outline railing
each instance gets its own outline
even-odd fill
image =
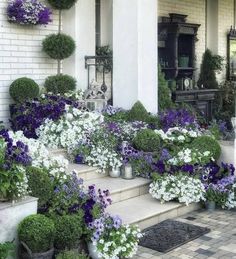
[[[113,79],[112,81],[113,73],[113,60],[112,56],[85,56],[85,67],[88,71],[88,83],[87,87],[89,88],[91,83],[94,78],[96,82],[101,83],[100,89],[105,93],[108,95],[108,103],[112,105],[113,95]],[[93,78],[91,78],[91,72],[93,72]]]

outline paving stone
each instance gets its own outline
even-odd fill
[[[236,211],[229,211],[217,210],[213,213],[209,213],[204,210],[189,213],[181,217],[177,217],[176,220],[201,226],[210,228],[211,232],[207,234],[185,244],[165,254],[160,253],[146,248],[139,248],[138,253],[139,257],[132,257],[138,259],[143,259],[147,258],[156,259],[174,259],[178,258],[184,259],[195,258],[202,259],[206,258],[211,259],[227,259],[236,258]],[[149,254],[149,257],[141,257],[143,253],[146,256]]]

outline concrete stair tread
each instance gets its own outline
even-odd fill
[[[157,200],[153,198],[152,198],[150,194],[146,194],[138,197],[133,198],[113,204],[107,208],[108,212],[112,214],[113,215],[120,215],[125,223],[131,224],[138,223],[146,219],[163,214],[172,210],[174,210],[182,207],[185,206],[181,204],[176,202],[167,202],[163,204],[162,204]]]
[[[141,187],[146,186],[147,186],[150,184],[151,180],[146,179],[142,178],[137,178],[130,180],[128,180],[120,178],[114,178],[107,176],[102,178],[90,180],[85,181],[85,185],[90,185],[94,184],[99,188],[103,190],[109,189],[107,190],[109,190],[111,194],[113,194],[121,192],[125,192],[126,190],[130,190]]]
[[[67,170],[67,171],[71,171],[75,170],[79,173],[89,172],[98,170],[96,169],[98,168],[94,167],[83,164],[69,163]]]

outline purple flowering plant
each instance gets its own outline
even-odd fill
[[[38,98],[30,101],[26,101],[25,103],[14,104],[10,106],[10,113],[11,117],[10,121],[12,129],[15,131],[23,131],[24,135],[29,138],[37,138],[36,130],[41,126],[46,119],[50,119],[54,121],[58,120],[65,112],[66,105],[70,105],[76,108],[84,109],[83,104],[79,102],[68,97],[56,95],[47,94]]]
[[[62,173],[58,178],[53,178],[54,184],[54,193],[48,209],[49,214],[58,214],[60,215],[77,213],[82,210],[84,214],[84,221],[87,226],[90,223],[96,218],[102,216],[105,210],[112,202],[110,196],[109,191],[107,190],[96,189],[95,185],[92,185],[86,188],[85,187],[82,179],[77,176],[76,171],[71,174],[65,177]]]
[[[37,0],[11,0],[8,5],[7,9],[7,13],[8,21],[11,22],[21,24],[46,25],[52,21],[52,11],[43,4]]]
[[[195,114],[194,114],[188,110],[183,108],[179,109],[170,109],[166,110],[163,112],[161,112],[159,117],[160,123],[161,128],[165,131],[166,131],[170,128],[174,127],[193,128],[198,128],[199,126],[197,122],[197,118]]]

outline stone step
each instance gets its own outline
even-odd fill
[[[126,200],[113,204],[107,208],[107,211],[113,215],[118,215],[122,218],[124,223],[129,224],[138,224],[141,230],[154,225],[164,220],[180,216],[195,210],[199,209],[200,205],[198,204],[191,204],[188,206],[183,205],[176,202],[167,202],[162,204],[156,199],[152,198],[150,194],[143,195]]]
[[[114,203],[120,202],[135,197],[148,193],[149,188],[150,180],[142,178],[137,178],[130,180],[128,180],[120,178],[114,178],[107,176],[107,177],[85,181],[85,185],[90,185],[95,184],[97,188],[99,188],[103,190],[109,190],[111,195],[112,201]]]
[[[105,174],[99,173],[97,172],[97,168],[86,165],[81,164],[69,163],[69,165],[66,170],[67,172],[71,172],[75,170],[77,173],[78,177],[79,177],[86,181],[87,180],[92,180],[94,181],[96,179],[103,178],[107,175]]]
[[[62,156],[67,159],[68,159],[67,150],[65,149],[48,149],[48,150],[50,154],[51,155],[55,157],[56,156]]]

